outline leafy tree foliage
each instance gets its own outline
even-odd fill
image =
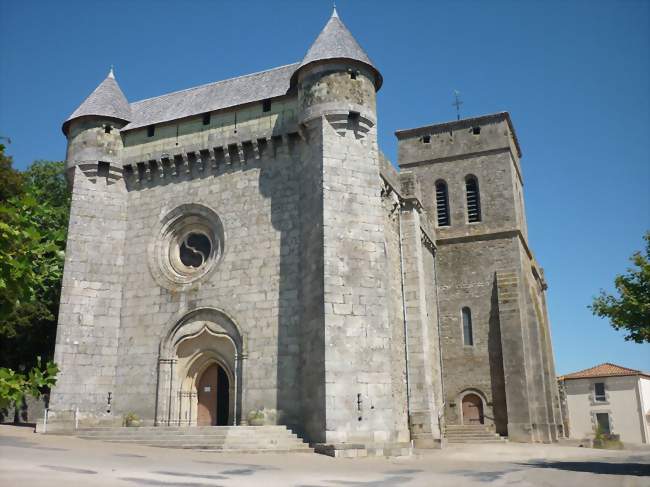
[[[600,295],[595,298],[590,308],[596,316],[609,318],[613,327],[618,330],[625,330],[626,334],[625,339],[633,341],[637,343],[650,342],[650,230],[643,236],[646,244],[645,253],[635,252],[630,259],[634,266],[627,269],[627,274],[619,275],[615,278],[615,286],[619,296],[610,295],[601,290]]]
[[[50,361],[46,364],[44,368],[41,364],[41,358],[37,356],[36,365],[26,374],[20,373],[8,368],[0,368],[0,410],[4,409],[12,405],[21,404],[25,395],[30,395],[37,398],[43,393],[50,389],[56,382],[56,376],[59,370],[57,365]]]
[[[0,143],[0,202],[3,202],[21,192],[23,180],[21,173],[12,168],[12,158],[4,154],[5,146]]]
[[[52,357],[58,310],[68,219],[70,196],[64,176],[64,164],[60,162],[37,161],[25,172],[19,173],[11,167],[11,158],[4,154],[4,147],[0,146],[0,247],[0,365],[19,370],[27,370],[35,365],[36,357],[41,356],[47,359]]]

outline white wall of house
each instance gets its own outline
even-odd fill
[[[567,404],[569,415],[569,434],[571,438],[581,439],[594,436],[596,425],[596,413],[609,413],[611,433],[619,435],[622,442],[635,443],[641,443],[648,442],[645,432],[646,425],[642,421],[642,413],[645,406],[639,402],[642,395],[644,402],[650,401],[650,379],[647,385],[639,386],[640,379],[638,376],[608,377],[576,379],[569,379],[565,381],[566,386]],[[600,382],[605,383],[605,401],[596,401],[595,392],[595,384]],[[649,399],[645,399],[647,393]]]
[[[650,444],[650,378],[646,377],[640,377],[639,382],[641,401],[641,411],[645,429],[645,442]]]

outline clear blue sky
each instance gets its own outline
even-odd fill
[[[631,344],[586,308],[600,287],[610,289],[615,275],[626,268],[629,254],[642,246],[642,235],[650,226],[650,162],[649,49],[650,1],[465,1],[337,1],[340,16],[383,73],[385,83],[378,96],[380,143],[386,154],[395,161],[394,130],[453,119],[452,90],[461,90],[464,117],[506,110],[511,113],[522,147],[525,191],[531,243],[549,281],[548,300],[558,373],[565,373],[607,361],[650,371],[650,345]],[[65,143],[60,124],[105,76],[110,65],[115,63],[118,82],[130,101],[290,63],[300,60],[331,14],[331,1],[98,1],[56,1],[0,0],[0,134],[13,139],[8,149],[21,169],[36,159],[64,159]]]

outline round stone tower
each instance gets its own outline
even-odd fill
[[[119,418],[112,415],[115,387],[115,381],[118,352],[122,289],[123,250],[126,231],[126,187],[120,183],[122,163],[120,159],[123,144],[120,131],[131,119],[130,107],[111,70],[108,75],[64,123],[62,129],[68,140],[66,160],[66,176],[72,188],[71,210],[56,341],[55,360],[61,368],[57,383],[51,392],[48,427],[72,428],[80,420],[82,424],[93,425],[104,423],[108,425],[119,424]]]
[[[72,169],[76,166],[84,164],[92,164],[107,163],[111,166],[122,166],[119,162],[119,155],[122,148],[122,139],[120,135],[120,129],[130,121],[131,117],[130,107],[114,76],[112,68],[107,77],[72,114],[64,123],[62,129],[68,140],[66,159],[66,171],[68,178],[72,183]]]
[[[308,51],[292,78],[292,83],[297,86],[299,100],[300,122],[305,123],[325,114],[336,129],[342,129],[341,125],[376,125],[376,92],[381,86],[383,77],[343,23],[334,8],[332,16]]]
[[[406,401],[401,382],[392,380],[392,347],[404,347],[398,343],[393,344],[388,312],[385,274],[384,229],[385,219],[380,192],[381,178],[376,126],[376,93],[382,83],[381,74],[335,12],[308,51],[291,79],[298,96],[298,117],[308,142],[301,156],[302,269],[306,271],[303,280],[302,306],[307,311],[301,324],[304,365],[301,370],[305,435],[311,443],[330,445],[348,443],[400,442],[409,440],[407,416],[395,414]]]

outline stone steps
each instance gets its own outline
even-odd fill
[[[246,426],[184,427],[162,427],[153,427],[88,428],[77,431],[76,435],[80,438],[92,441],[103,441],[122,444],[137,444],[165,448],[196,449],[234,453],[293,452],[313,452],[313,450],[294,433],[284,426]]]
[[[507,439],[502,437],[484,425],[447,425],[445,433],[445,437],[448,443],[502,443],[507,442]]]
[[[338,458],[384,457],[410,456],[412,453],[412,446],[410,442],[390,442],[388,443],[373,443],[361,444],[349,443],[327,444],[319,444],[315,445],[315,451],[321,454]]]

